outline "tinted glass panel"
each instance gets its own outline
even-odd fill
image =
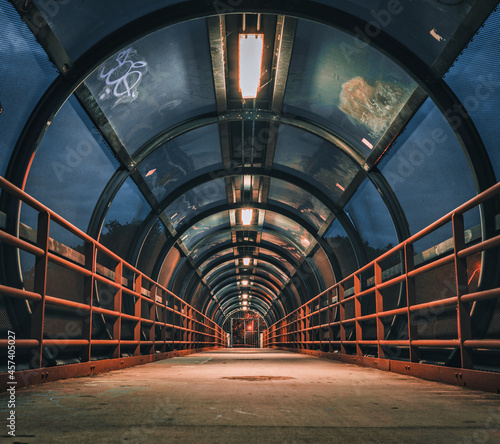
[[[394,227],[388,211],[380,195],[376,189],[367,178],[357,191],[349,203],[344,209],[353,222],[363,241],[367,257],[369,261],[374,259],[393,246],[398,244]]]
[[[215,110],[215,102],[212,70],[207,35],[206,21],[202,20],[183,23],[158,31],[123,48],[111,57],[86,80],[87,85],[128,151],[133,154],[141,145],[172,125],[201,114]]]
[[[146,238],[141,250],[138,262],[138,268],[150,277],[154,266],[159,258],[159,255],[168,238],[168,233],[165,227],[161,221],[157,220],[151,229],[147,237]]]
[[[353,248],[345,230],[344,229],[336,218],[324,236],[337,258],[342,272],[342,279],[354,272],[359,268],[356,259]],[[337,277],[338,281],[339,277]]]
[[[86,231],[95,205],[109,179],[117,168],[118,164],[106,145],[76,100],[72,96],[56,116],[45,134],[35,155],[26,185],[27,192],[82,230]],[[73,247],[74,238],[56,225],[52,224],[51,235],[56,236],[58,240]],[[32,227],[36,227],[36,221],[28,220],[23,216],[22,221]]]
[[[208,237],[212,233],[220,230],[226,227],[229,231],[229,217],[228,212],[222,212],[206,218],[202,221],[192,226],[180,239],[189,251],[200,242],[204,238]]]
[[[297,128],[286,126],[279,133],[276,146],[274,165],[279,167],[284,166],[304,174],[303,178],[310,182],[314,179],[322,185],[322,189],[333,201],[337,202],[342,199],[344,191],[354,178],[359,169],[350,158],[333,145],[311,134]]]
[[[222,251],[214,254],[206,261],[199,267],[201,272],[202,273],[204,274],[211,269],[213,263],[225,256],[227,256],[227,259],[232,258],[234,253],[234,252],[233,248],[229,248],[227,249]]]
[[[279,248],[284,250],[294,257],[297,260],[301,260],[303,257],[302,253],[292,244],[288,241],[285,241],[279,237],[267,231],[263,231],[262,236],[262,240],[270,243]]]
[[[282,232],[285,236],[293,241],[296,247],[298,247],[306,256],[315,244],[315,240],[312,235],[299,225],[290,219],[274,212],[266,211],[264,229],[273,230],[273,231]]]
[[[486,147],[495,170],[497,180],[500,180],[500,150],[498,146],[498,130],[499,126],[498,113],[500,106],[500,71],[499,66],[500,30],[500,9],[496,9],[466,48],[462,52],[445,77],[446,82],[451,86],[465,107],[467,111],[472,117]]]
[[[161,200],[173,189],[178,186],[180,182],[184,181],[206,170],[212,170],[222,165],[218,126],[210,125],[189,132],[180,136],[158,148],[141,162],[139,166],[139,171],[157,199]]]
[[[200,242],[192,252],[191,256],[195,261],[204,255],[211,249],[216,248],[220,245],[231,240],[231,231],[228,230],[222,233],[212,236],[208,239],[205,239]]]
[[[277,261],[290,272],[293,270],[293,266],[287,261],[282,257],[271,251],[265,248],[260,248],[258,253],[271,257]]]
[[[406,46],[420,58],[430,65],[452,38],[457,29],[475,1],[447,0],[417,2],[407,1],[390,1],[368,2],[364,0],[352,0],[350,1],[335,2],[335,6],[376,25],[384,31]],[[348,55],[353,51],[357,53],[358,46],[363,46],[363,43],[377,33],[374,27],[366,25],[359,28],[356,34],[358,41],[351,36],[350,45],[345,47],[345,51]],[[332,4],[332,0],[318,0],[322,3]]]
[[[120,189],[113,201],[107,214],[100,238],[100,242],[114,252],[123,258],[127,259],[127,256],[136,236],[142,227],[142,223],[147,216],[151,212],[151,208],[130,177]]]
[[[22,21],[18,13],[8,1],[2,1],[0,5],[0,27],[2,34],[0,41],[0,106],[3,110],[0,115],[0,175],[5,175],[9,159],[19,136],[31,112],[47,88],[57,76],[58,72],[49,59],[29,29]]]
[[[164,212],[169,218],[176,229],[188,222],[191,217],[198,212],[206,209],[205,207],[215,202],[222,201],[227,198],[224,179],[218,179],[201,185],[189,191],[172,203]],[[227,201],[220,203],[227,203]]]
[[[381,162],[380,169],[397,195],[408,220],[412,234],[417,232],[474,196],[475,188],[470,170],[462,150],[451,128],[431,100],[427,100],[411,121],[404,132],[397,140],[386,158]],[[440,233],[427,237],[426,242],[419,244],[420,248],[430,247],[445,240]],[[480,223],[476,213],[466,214],[465,221],[468,227]]]
[[[337,29],[300,19],[297,28],[284,103],[284,111],[294,115],[299,115],[320,123],[333,131],[358,148],[366,157],[398,114],[416,87],[415,82],[400,68],[388,58],[368,45],[350,52],[345,49],[353,47],[353,37]]]
[[[311,194],[292,184],[278,179],[271,179],[269,191],[268,199],[277,201],[289,206],[291,206],[300,212],[302,216],[315,226],[317,230],[323,225],[331,214],[327,207]]]

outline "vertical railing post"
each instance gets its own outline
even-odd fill
[[[327,312],[328,334],[328,339],[329,343],[328,350],[329,352],[333,352],[334,350],[332,346],[332,341],[334,341],[334,329],[333,331],[334,314],[332,305],[333,303],[333,290],[329,290],[327,294]]]
[[[123,263],[120,261],[115,268],[115,281],[119,286],[115,294],[114,299],[114,311],[120,313],[115,320],[113,327],[113,339],[119,341],[115,348],[113,355],[114,358],[118,358],[121,357],[121,334],[122,312],[122,298],[123,292],[122,288],[123,284]]]
[[[380,264],[377,262],[375,262],[374,267],[375,290],[375,294],[376,314],[377,314],[376,321],[377,338],[378,344],[377,346],[378,358],[384,358],[385,354],[383,348],[379,342],[385,339],[385,332],[384,325],[382,320],[379,316],[380,313],[384,311],[382,294],[378,287],[382,284],[382,270]]]
[[[138,320],[136,320],[134,331],[134,342],[136,342],[133,355],[136,356],[140,354],[141,350],[141,346],[140,344],[141,338],[142,320],[141,322],[142,316],[142,274],[137,274],[134,281],[134,291],[136,295],[134,297],[136,298],[134,302],[134,316],[137,318],[141,318]]]
[[[418,339],[417,332],[417,326],[412,320],[411,307],[416,304],[416,298],[414,277],[410,277],[409,273],[414,270],[414,251],[413,244],[405,244],[404,248],[405,266],[405,278],[407,302],[407,313],[409,352],[410,362],[419,362],[419,351],[417,347],[412,346],[412,340]]]
[[[162,312],[161,321],[161,340],[162,344],[161,353],[165,353],[167,349],[166,338],[167,340],[167,328],[166,323],[167,325],[167,292],[162,289],[161,291],[162,297],[162,309],[161,314]]]
[[[34,287],[34,292],[41,295],[41,300],[34,302],[32,307],[31,328],[30,336],[38,341],[38,347],[33,351],[33,355],[30,361],[30,368],[37,368],[44,367],[43,350],[44,327],[45,317],[45,302],[47,282],[48,260],[48,250],[50,227],[50,215],[44,212],[38,214],[37,237],[37,246],[43,250],[44,254],[35,258]]]
[[[344,321],[345,321],[345,307],[344,305],[345,291],[342,283],[338,287],[339,314],[340,328],[341,354],[346,354],[345,342],[346,340],[346,333]]]
[[[150,306],[149,315],[149,319],[154,322],[152,323],[149,332],[149,341],[153,341],[149,351],[150,354],[154,354],[156,350],[156,331],[157,321],[156,317],[157,305],[157,285],[153,284],[150,289],[150,296],[152,300],[152,304]]]
[[[454,254],[455,270],[457,305],[457,328],[458,338],[460,342],[460,352],[462,368],[471,369],[473,367],[471,351],[464,346],[465,341],[471,339],[472,335],[471,330],[470,305],[461,301],[461,296],[467,292],[468,284],[467,265],[466,258],[459,258],[458,253],[465,248],[464,218],[462,214],[453,214],[452,220],[453,228]]]
[[[360,275],[356,274],[354,276],[354,294],[353,299],[354,297],[355,311],[355,322],[356,344],[356,352],[358,356],[363,356],[362,348],[360,344],[360,340],[361,342],[363,337],[362,332],[362,328],[361,324],[359,320],[362,314],[361,307],[361,301],[359,297],[359,293],[361,292],[361,281]]]
[[[81,357],[82,362],[90,362],[92,353],[91,348],[92,335],[93,313],[93,299],[95,282],[96,260],[96,250],[95,243],[91,242],[85,242],[85,268],[91,272],[91,275],[85,278],[83,303],[89,306],[89,311],[84,315],[82,328],[83,338],[88,341],[88,345],[83,349]]]

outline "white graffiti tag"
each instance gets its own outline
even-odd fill
[[[106,72],[106,66],[102,68],[99,74],[99,79],[105,81],[106,85],[99,97],[102,100],[112,97],[112,96],[118,99],[115,104],[134,101],[138,94],[137,87],[141,80],[147,69],[147,63],[139,59],[135,50],[129,48],[119,52],[115,59],[117,64]]]

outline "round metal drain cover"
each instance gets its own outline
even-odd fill
[[[294,379],[296,378],[285,376],[236,376],[232,377],[224,377],[220,379],[224,379],[235,380],[254,381],[262,381],[283,380],[287,380]]]

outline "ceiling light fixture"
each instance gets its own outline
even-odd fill
[[[241,213],[241,217],[243,225],[246,226],[250,225],[252,220],[253,214],[253,209],[242,209]]]
[[[248,284],[248,280],[244,280],[240,283],[244,286],[247,286]]]
[[[243,301],[243,305],[247,305],[249,303],[247,301]]]
[[[251,258],[243,258],[243,265],[245,266],[249,266],[250,264]]]
[[[242,297],[243,299],[247,299],[248,298],[248,294],[243,294]]]
[[[262,61],[264,42],[263,34],[239,34],[239,86],[243,99],[252,98],[256,98],[260,85],[260,81],[262,65]]]

